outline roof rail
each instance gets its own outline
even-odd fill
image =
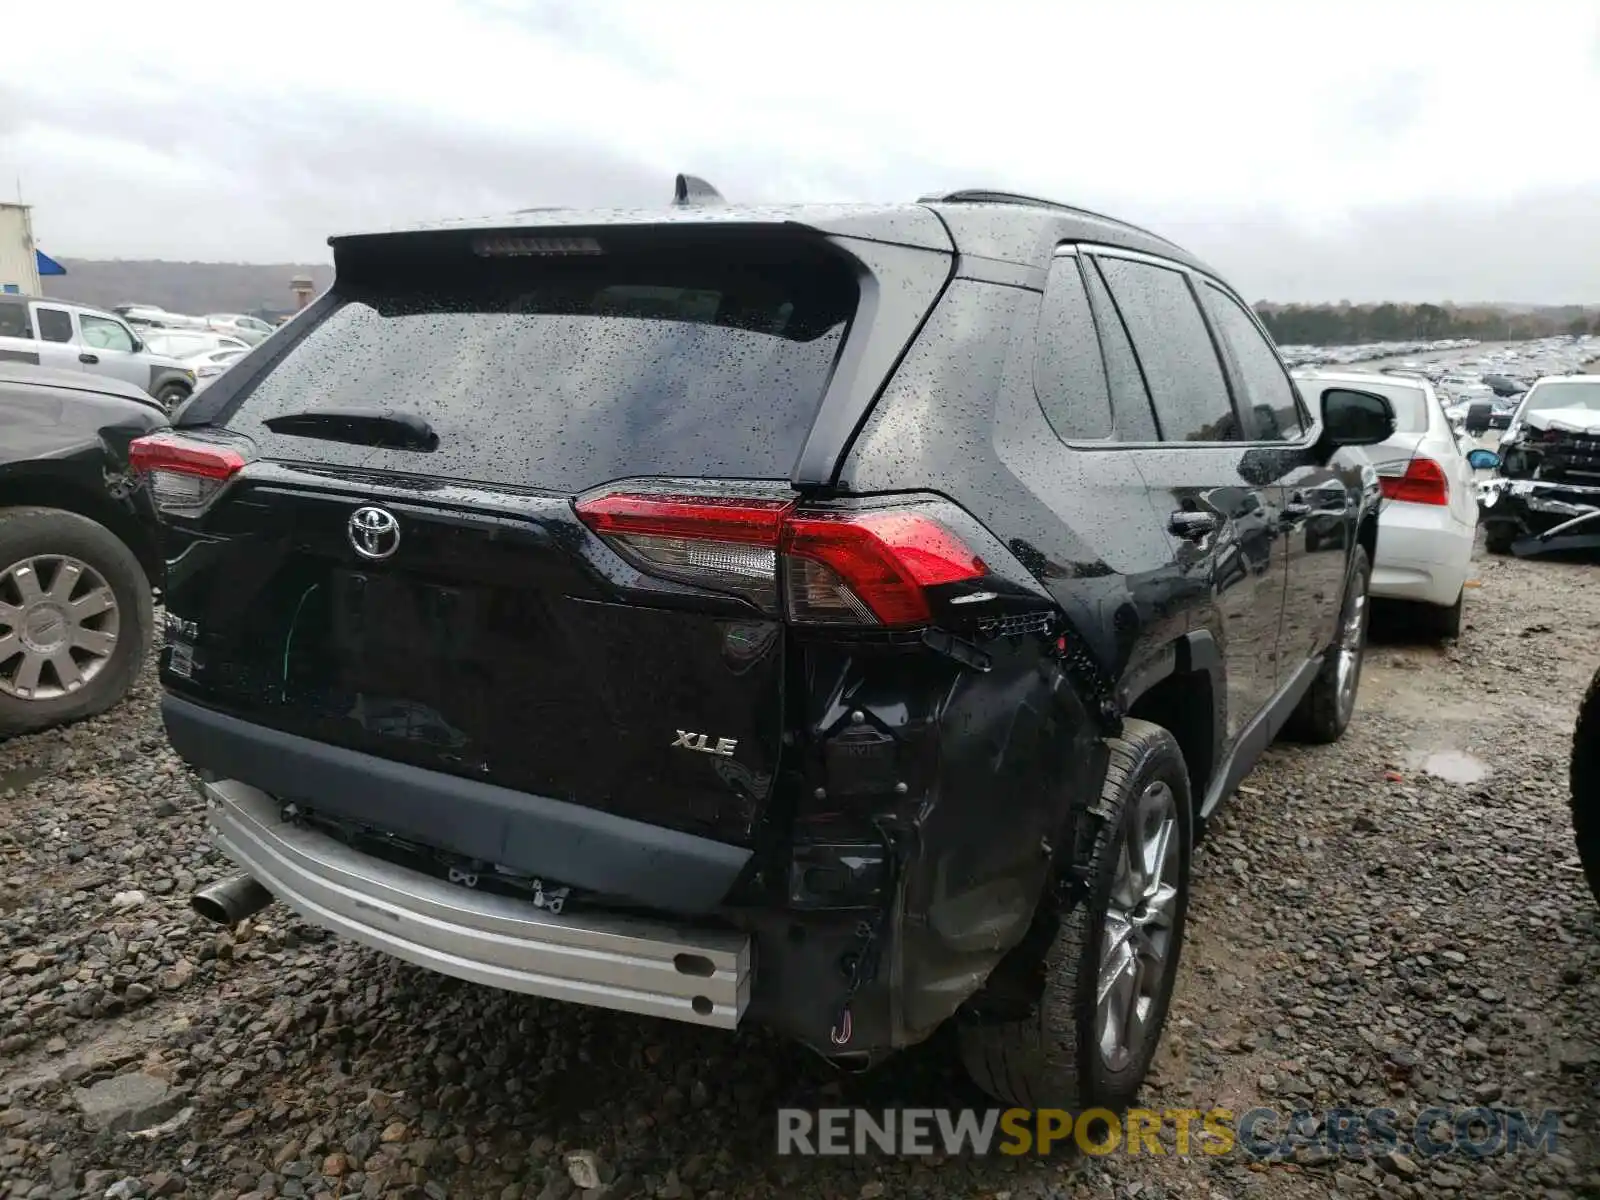
[[[1105,221],[1144,235],[1176,249],[1182,249],[1170,239],[1125,220],[1084,208],[1042,198],[1000,190],[982,189],[961,189],[943,193],[933,193],[918,197],[918,203],[979,203],[1020,205],[1044,208]]]
[[[676,176],[673,206],[701,206],[726,204],[725,199],[713,186],[700,177],[681,173]]]

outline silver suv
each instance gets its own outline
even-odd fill
[[[0,295],[0,361],[19,362],[53,369],[89,373],[120,379],[138,386],[157,398],[170,411],[189,397],[195,389],[196,375],[176,358],[152,353],[123,319],[111,313],[73,303],[35,297]]]

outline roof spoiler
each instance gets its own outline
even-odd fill
[[[697,176],[681,173],[676,176],[673,205],[680,207],[714,206],[726,203],[725,198],[708,182]]]

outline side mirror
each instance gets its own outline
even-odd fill
[[[1498,454],[1490,450],[1477,448],[1470,451],[1467,456],[1468,463],[1475,470],[1498,470],[1501,465],[1501,460]]]
[[[136,335],[132,337],[132,348],[134,353],[140,353],[145,351],[146,347],[143,341]]]
[[[1395,435],[1396,419],[1391,401],[1379,394],[1343,388],[1329,388],[1322,393],[1321,406],[1325,442],[1333,446],[1366,446],[1380,443]]]

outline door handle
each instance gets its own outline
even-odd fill
[[[78,355],[78,359],[81,363],[88,364],[96,364],[100,361],[97,355],[91,353],[83,352]]]
[[[1217,513],[1201,511],[1179,510],[1171,514],[1169,520],[1169,531],[1181,539],[1198,542],[1216,531],[1221,526],[1221,518]]]

